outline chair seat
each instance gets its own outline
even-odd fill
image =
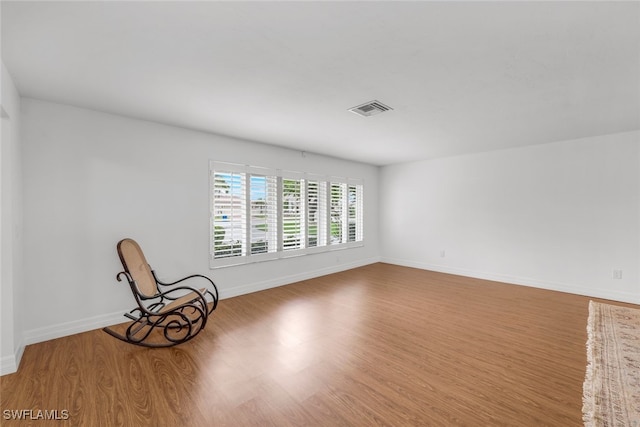
[[[173,301],[162,308],[156,314],[163,314],[170,311],[183,304],[185,304],[195,300],[199,298],[199,294],[195,292],[191,292]],[[206,288],[198,289],[202,295],[206,292]]]

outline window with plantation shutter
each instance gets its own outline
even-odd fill
[[[326,182],[313,177],[306,181],[307,187],[307,248],[316,248],[326,246],[327,242],[327,188]]]
[[[278,247],[277,192],[277,180],[275,176],[271,176],[251,173],[250,178],[250,239],[251,255],[275,253]]]
[[[348,227],[347,242],[355,242],[363,240],[363,218],[362,214],[363,206],[363,202],[362,185],[358,184],[350,184],[348,187],[347,206],[348,212]]]
[[[346,199],[346,183],[341,183],[331,182],[330,187],[331,188],[330,195],[330,243],[333,245],[340,244],[346,242],[347,228],[348,222],[346,216],[347,210]]]
[[[283,250],[286,251],[304,248],[306,231],[305,212],[306,208],[305,189],[304,179],[295,179],[282,177],[281,205],[282,241]]]
[[[211,202],[211,264],[212,268],[324,251],[362,245],[363,239],[363,185],[357,180],[342,178],[332,178],[300,172],[282,171],[258,167],[210,161]]]
[[[212,253],[214,259],[240,257],[246,253],[247,218],[246,205],[246,178],[245,174],[233,169],[216,170],[212,178],[213,191],[212,240]]]

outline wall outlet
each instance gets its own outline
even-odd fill
[[[446,254],[445,250],[441,250],[440,253],[440,257],[443,257],[444,258]]]
[[[612,275],[613,279],[622,279],[622,270],[618,269],[614,269],[612,272]]]

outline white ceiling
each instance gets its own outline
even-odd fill
[[[122,2],[2,2],[2,59],[23,96],[43,99],[379,165],[640,129],[640,2]],[[376,98],[395,110],[364,119],[346,110],[350,108]]]

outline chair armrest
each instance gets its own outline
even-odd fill
[[[159,280],[154,270],[150,270],[157,284],[164,287],[168,286],[172,286],[192,278],[202,278],[209,282],[213,290],[213,292],[209,290],[216,301],[218,300],[218,291],[216,286],[212,280],[208,277],[203,275],[198,274],[194,274],[172,282],[164,282]]]

